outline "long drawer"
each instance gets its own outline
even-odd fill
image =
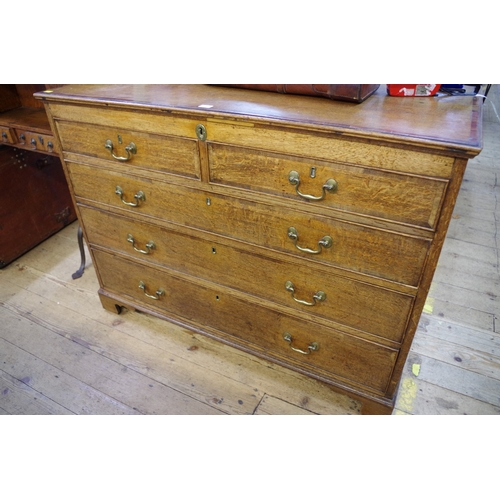
[[[213,183],[268,193],[315,205],[322,208],[331,208],[414,225],[426,228],[435,228],[447,184],[446,180],[411,175],[337,163],[326,162],[312,159],[305,159],[216,144],[208,144],[211,183]]]
[[[188,234],[85,207],[79,206],[90,244],[111,249],[136,258],[223,285],[280,304],[293,308],[299,312],[317,315],[338,323],[398,342],[402,339],[413,301],[412,296],[336,275],[328,269],[308,268],[302,267],[300,259],[282,261],[277,255],[263,255],[231,246],[229,239],[225,244],[207,238],[205,234],[192,231]]]
[[[431,240],[344,221],[317,216],[268,204],[259,203],[148,180],[115,172],[67,162],[74,191],[78,198],[92,200],[124,210],[129,213],[151,216],[185,226],[196,228],[320,262],[326,264],[413,286],[417,286]]]
[[[317,374],[322,371],[329,377],[338,377],[383,393],[387,387],[398,353],[398,349],[393,349],[296,318],[257,303],[224,293],[213,284],[202,285],[140,264],[136,264],[121,257],[93,249],[93,254],[104,290],[126,297],[140,305],[180,319],[195,327],[209,328],[230,336],[255,351],[259,351],[296,366],[314,370]]]

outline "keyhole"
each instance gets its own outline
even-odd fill
[[[216,248],[214,247],[212,247],[212,254],[216,254],[217,252],[216,253]]]

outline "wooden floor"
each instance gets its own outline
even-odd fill
[[[79,267],[80,259],[76,242],[77,226],[76,222],[0,271],[0,414],[30,415],[51,414],[160,414],[164,415],[247,414],[359,414],[359,403],[335,393],[325,385],[147,315],[130,311],[118,316],[103,310],[97,295],[98,283],[87,253],[87,270],[81,279],[71,280],[71,274]],[[426,306],[404,373],[394,414],[500,414],[500,258],[499,254],[500,88],[494,85],[487,100],[484,127],[484,149],[479,157],[470,162]]]

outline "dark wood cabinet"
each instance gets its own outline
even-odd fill
[[[0,88],[0,183],[2,194],[0,201],[0,268],[4,267],[21,255],[32,248],[76,219],[76,213],[46,113],[40,102],[33,97],[34,92],[50,90],[58,85],[32,84],[19,85],[3,84]]]

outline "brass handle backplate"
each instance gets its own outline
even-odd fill
[[[301,354],[308,355],[315,351],[319,351],[319,345],[317,342],[313,342],[308,345],[308,347],[307,351],[302,350],[292,346],[293,339],[290,333],[284,333],[283,335],[283,339],[287,342],[289,343],[290,347],[292,350]]]
[[[139,287],[144,293],[147,297],[152,299],[155,300],[159,300],[161,296],[165,294],[164,290],[160,288],[155,293],[155,295],[151,295],[146,292],[146,286],[144,282],[140,280],[139,285]]]
[[[108,139],[106,142],[104,147],[108,150],[109,150],[113,158],[119,161],[127,161],[131,159],[132,155],[137,153],[137,149],[136,145],[132,142],[127,146],[125,148],[126,153],[127,151],[127,156],[125,157],[121,157],[116,155],[113,151],[114,146],[112,141]]]
[[[127,237],[127,241],[133,245],[134,250],[142,254],[150,254],[152,249],[153,251],[156,247],[155,243],[153,241],[149,241],[145,246],[146,246],[146,250],[144,250],[140,249],[135,246],[135,240],[132,234],[128,234]]]
[[[128,206],[137,207],[141,201],[143,202],[146,200],[145,195],[143,191],[139,191],[133,196],[136,200],[136,202],[128,202],[123,199],[123,190],[120,186],[116,186],[115,190],[115,194],[117,194],[120,198],[123,203]]]
[[[317,304],[317,302],[322,302],[326,300],[326,293],[322,291],[319,291],[314,294],[312,298],[314,301],[310,302],[300,299],[295,298],[295,289],[294,284],[290,281],[285,282],[285,289],[290,292],[293,300],[298,303],[304,305],[309,306],[313,306]]]
[[[298,195],[305,199],[315,201],[319,201],[324,199],[327,192],[333,193],[337,190],[338,186],[337,182],[333,179],[328,179],[322,187],[323,192],[321,196],[315,196],[303,193],[299,191],[300,180],[299,173],[295,171],[290,171],[288,175],[288,179],[291,185],[295,185],[295,188]]]
[[[295,244],[295,246],[298,250],[308,254],[320,254],[323,248],[330,248],[333,244],[333,239],[329,236],[325,236],[320,240],[318,242],[318,249],[314,250],[307,248],[301,247],[297,244],[298,238],[298,233],[297,229],[293,227],[288,227],[288,236]]]

